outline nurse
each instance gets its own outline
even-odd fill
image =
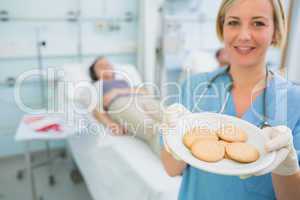
[[[240,177],[218,175],[199,170],[177,159],[178,157],[165,145],[161,153],[161,157],[166,171],[171,176],[177,176],[182,175],[182,181],[179,196],[179,200],[220,200],[224,199],[255,200],[283,199],[292,200],[300,200],[300,174],[299,167],[300,145],[300,89],[268,68],[265,60],[267,51],[270,46],[282,47],[285,39],[285,30],[286,24],[284,11],[281,0],[222,0],[217,19],[217,31],[219,38],[223,41],[230,65],[210,73],[200,74],[187,79],[182,88],[181,103],[192,112],[199,112],[203,111],[218,112],[238,117],[262,128],[263,132],[268,139],[265,147],[267,151],[277,151],[277,156],[271,166],[245,179]]]

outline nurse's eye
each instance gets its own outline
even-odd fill
[[[253,22],[253,25],[256,27],[261,27],[265,26],[265,23],[260,21],[257,21]]]
[[[229,21],[227,23],[228,26],[238,26],[240,24],[239,21],[233,20]]]

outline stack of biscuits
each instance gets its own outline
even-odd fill
[[[248,138],[247,134],[241,129],[233,125],[226,125],[217,130],[212,130],[206,127],[195,127],[186,132],[183,137],[183,142],[186,147],[191,151],[192,155],[199,159],[203,161],[210,162],[215,162],[219,161],[223,159],[228,159],[242,163],[249,163],[254,162],[259,159],[259,151],[255,147],[251,145],[246,143]]]

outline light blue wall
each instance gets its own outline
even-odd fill
[[[44,1],[36,0],[28,0],[24,1],[16,0],[1,0],[0,9],[8,11],[9,22],[0,21],[0,129],[0,156],[14,155],[22,152],[23,148],[22,144],[14,142],[14,135],[20,120],[24,113],[17,106],[14,99],[14,88],[3,84],[8,77],[17,77],[25,71],[38,68],[37,53],[36,45],[38,40],[43,40],[47,42],[46,47],[42,48],[43,64],[43,68],[52,67],[58,67],[68,63],[80,62],[87,63],[92,62],[94,58],[101,54],[107,55],[112,62],[121,63],[129,63],[135,65],[137,59],[135,46],[137,41],[138,0],[88,0],[80,1],[80,6],[77,0],[48,0]],[[41,90],[39,82],[28,82],[22,88],[22,95],[26,103],[32,107],[40,108],[42,104],[41,95]],[[67,21],[68,12],[81,10],[80,23]],[[44,143],[35,143],[32,149],[39,150],[44,148]],[[120,26],[120,30],[109,30],[109,24]],[[124,21],[128,11],[133,16],[131,21]],[[60,148],[64,143],[56,141],[53,145]]]

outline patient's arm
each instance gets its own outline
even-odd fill
[[[173,177],[181,175],[186,167],[187,166],[185,162],[176,160],[173,156],[164,149],[162,150],[161,151],[161,159],[165,169],[168,175]]]
[[[110,105],[111,102],[116,96],[121,94],[122,93],[118,90],[120,89],[112,89],[112,90],[108,92],[108,93],[103,96],[103,107],[107,110],[109,105]]]
[[[104,112],[101,112],[95,109],[93,112],[93,113],[95,117],[99,122],[103,124],[111,130],[112,132],[113,133],[117,135],[122,135],[127,133],[127,129],[121,125],[113,121],[110,116],[109,116],[107,112],[103,111]]]

